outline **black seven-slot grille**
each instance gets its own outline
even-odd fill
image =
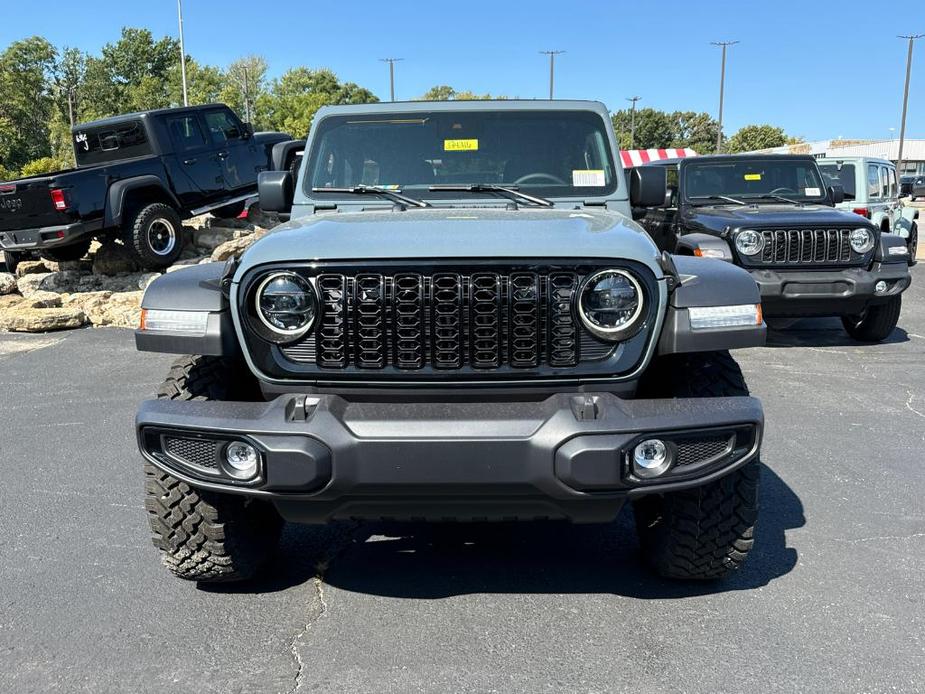
[[[607,357],[616,345],[599,341],[581,328],[573,307],[583,274],[569,269],[526,271],[487,268],[478,270],[386,273],[370,272],[317,274],[315,284],[319,294],[320,312],[318,327],[300,341],[281,348],[286,359],[332,371],[352,367],[376,370],[389,366],[404,370],[431,368],[445,371],[469,367],[483,371],[501,368],[530,369],[542,366],[567,367]]]
[[[759,259],[764,264],[850,264],[860,262],[864,256],[852,252],[849,241],[850,229],[813,229],[809,230],[762,230],[764,245]]]

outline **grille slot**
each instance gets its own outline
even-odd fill
[[[218,457],[220,442],[216,440],[166,436],[164,440],[164,451],[169,455],[187,464],[211,470],[218,470]]]
[[[357,275],[354,286],[355,354],[356,365],[361,368],[383,368],[386,363],[385,289],[385,285],[383,275]]]
[[[826,263],[833,264],[849,264],[861,262],[862,257],[851,250],[849,241],[850,229],[813,229],[809,230],[766,230],[761,232],[764,240],[764,245],[760,259],[763,264],[793,265]]]
[[[707,434],[709,435],[693,436],[675,440],[677,448],[677,467],[702,463],[713,460],[732,450],[734,435],[730,434]]]

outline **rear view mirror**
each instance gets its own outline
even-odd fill
[[[294,194],[294,187],[292,174],[288,171],[268,171],[260,172],[258,176],[258,187],[259,205],[261,209],[268,212],[289,213],[293,204]]]
[[[630,181],[630,197],[631,205],[635,207],[657,207],[665,204],[667,192],[667,173],[665,167],[639,167],[632,170]]]
[[[845,198],[844,189],[841,185],[833,185],[829,187],[829,192],[833,202],[833,204],[839,204],[843,202]]]

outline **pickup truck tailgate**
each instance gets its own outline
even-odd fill
[[[0,231],[12,231],[64,224],[68,223],[68,216],[63,212],[56,210],[50,191],[51,177],[42,176],[9,182],[0,182]]]

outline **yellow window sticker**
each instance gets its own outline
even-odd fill
[[[749,181],[759,181],[762,179],[762,175],[759,173],[748,173],[744,175],[744,180]]]
[[[475,151],[479,149],[479,143],[478,139],[444,139],[444,151]]]
[[[572,170],[572,183],[573,187],[604,187],[606,183],[604,170]]]

